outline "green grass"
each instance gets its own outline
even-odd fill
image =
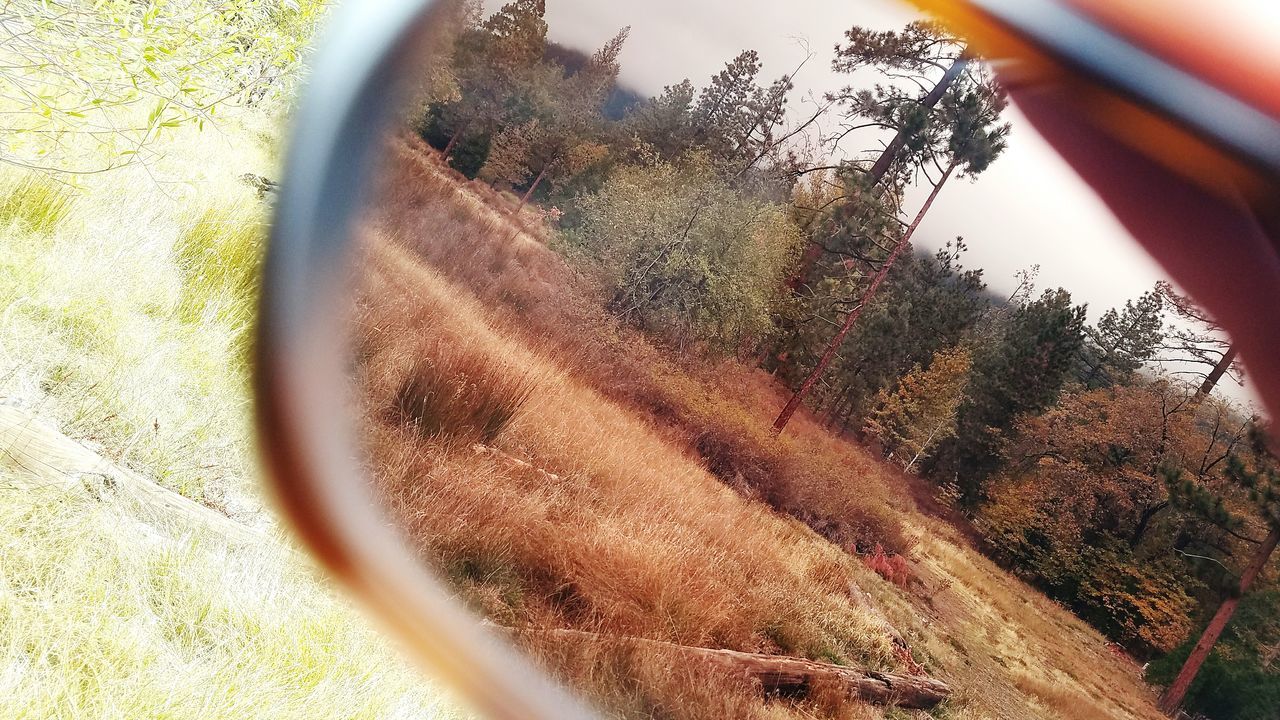
[[[51,490],[0,490],[0,557],[5,571],[0,576],[0,716],[10,718],[411,718],[452,716],[435,692],[395,659],[383,641],[317,585],[294,554],[273,545],[235,546],[180,522],[151,524],[125,502]],[[11,486],[11,478],[0,473],[0,487]]]
[[[162,163],[85,178],[73,188],[43,176],[0,169],[0,400],[25,406],[115,462],[254,525],[270,527],[273,522],[257,500],[245,362],[267,206],[236,179],[246,171],[272,174],[269,150],[227,121],[218,133],[176,135]],[[112,497],[25,488],[0,471],[0,718],[454,718],[438,693],[347,606],[273,530],[259,545],[248,548]]]
[[[175,260],[181,276],[181,297],[178,312],[183,321],[195,325],[216,322],[228,328],[235,336],[237,349],[241,351],[252,327],[259,276],[257,270],[265,248],[265,226],[260,219],[260,210],[244,200],[229,208],[217,207],[206,209],[181,231],[174,246]]]
[[[50,178],[38,175],[29,175],[18,181],[12,181],[0,186],[0,226],[11,230],[26,231],[37,235],[50,233],[67,214],[70,210],[74,196],[69,187]]]

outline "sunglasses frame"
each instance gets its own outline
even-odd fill
[[[295,115],[264,268],[255,351],[254,382],[259,448],[277,504],[314,556],[402,642],[409,653],[481,715],[499,720],[518,718],[584,720],[596,714],[483,627],[412,554],[404,540],[378,511],[368,484],[363,480],[348,409],[347,336],[354,225],[384,132],[398,104],[397,79],[430,44],[434,16],[447,3],[443,0],[365,0],[338,6]]]

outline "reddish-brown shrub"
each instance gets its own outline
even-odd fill
[[[886,553],[882,545],[878,542],[871,552],[862,557],[867,566],[889,582],[904,588],[908,586],[912,576],[910,568],[904,557],[896,553]]]

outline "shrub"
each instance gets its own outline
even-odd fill
[[[882,545],[877,543],[872,552],[863,557],[865,564],[884,579],[900,587],[908,587],[911,577],[911,570],[904,557],[896,553],[886,553]]]
[[[736,349],[742,342],[766,334],[772,327],[772,313],[781,296],[782,280],[800,243],[799,231],[779,208],[743,197],[723,182],[704,157],[695,155],[678,164],[661,163],[618,169],[598,193],[583,197],[577,204],[582,226],[564,235],[567,248],[597,275],[610,295],[609,306],[614,313],[674,343],[703,342],[722,353]]]
[[[449,438],[490,443],[503,431],[527,401],[533,387],[527,375],[515,373],[513,369],[500,362],[478,354],[436,356],[419,361],[410,369],[395,395],[393,411],[398,420],[412,425],[422,436],[430,438]]]
[[[173,254],[182,279],[179,317],[185,322],[198,324],[215,320],[232,327],[241,342],[252,325],[262,256],[265,249],[263,225],[259,220],[257,208],[248,204],[206,209],[184,228],[174,244]]]

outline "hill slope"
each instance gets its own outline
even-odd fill
[[[954,527],[920,510],[914,481],[805,419],[780,440],[766,430],[783,398],[768,376],[732,360],[709,364],[674,356],[609,318],[588,281],[527,227],[542,229],[531,213],[513,223],[511,203],[485,186],[460,182],[416,139],[396,139],[383,189],[365,224],[358,358],[371,460],[382,494],[423,550],[476,608],[503,624],[559,627],[905,671],[923,671],[951,682],[958,694],[938,715],[991,718],[1157,718],[1136,666],[1110,651],[1099,634],[978,554]],[[731,678],[700,677],[603,645],[585,658],[544,643],[532,649],[585,691],[631,715],[690,717],[879,717],[881,710],[819,698],[789,703],[763,702]],[[452,393],[466,402],[444,404],[431,400]],[[889,583],[868,566],[880,562]]]

